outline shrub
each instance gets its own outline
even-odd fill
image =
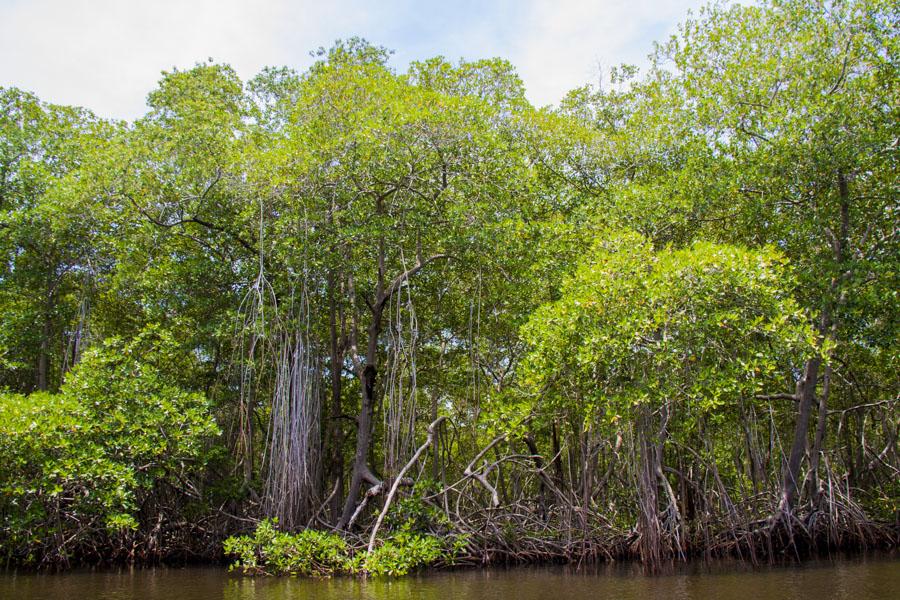
[[[441,534],[448,533],[452,530],[452,524],[444,511],[433,503],[426,501],[426,497],[437,493],[441,489],[435,482],[429,479],[423,479],[415,483],[409,494],[402,497],[394,503],[384,522],[384,531],[394,531],[404,529],[415,531]]]
[[[432,535],[413,532],[407,526],[395,533],[371,553],[354,551],[339,535],[309,529],[296,533],[277,531],[277,519],[267,519],[260,522],[252,534],[229,537],[224,543],[225,554],[237,558],[229,569],[238,570],[247,575],[294,575],[324,577],[341,574],[366,574],[378,576],[402,576],[420,568],[433,565],[440,561],[449,564],[466,547],[466,536],[449,536],[442,538]]]
[[[0,393],[0,543],[8,561],[16,563],[63,563],[80,548],[79,555],[105,559],[113,550],[108,544],[140,526],[140,507],[164,487],[176,491],[201,471],[210,439],[219,433],[204,396],[175,386],[167,370],[176,365],[177,351],[169,338],[156,330],[148,330],[129,343],[115,338],[88,352],[70,375],[58,394],[36,393],[28,396]]]
[[[267,520],[260,522],[252,535],[234,536],[224,540],[224,550],[227,555],[235,556],[237,560],[231,565],[230,570],[240,569],[244,574],[254,574],[318,576],[329,576],[353,570],[348,545],[339,535],[308,529],[295,534],[276,530],[277,519]]]
[[[375,549],[364,558],[363,567],[367,573],[378,576],[403,576],[410,572],[434,564],[446,555],[440,539],[432,535],[413,533],[406,530],[402,530],[390,538],[381,546]]]

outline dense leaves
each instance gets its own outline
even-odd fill
[[[8,394],[2,396],[0,456],[4,466],[0,475],[2,527],[0,537],[7,558],[27,562],[80,560],[79,552],[94,553],[105,538],[140,528],[140,520],[158,510],[147,501],[167,487],[189,498],[192,482],[203,474],[209,442],[219,433],[204,396],[180,388],[173,373],[180,358],[170,339],[151,329],[127,344],[113,339],[88,351],[57,394],[37,393],[27,396]]]
[[[812,332],[804,330],[800,310],[790,297],[791,279],[783,267],[784,258],[772,250],[755,252],[733,247],[698,242],[688,249],[654,251],[648,241],[637,235],[618,233],[598,243],[577,268],[574,276],[564,284],[561,299],[536,310],[523,332],[532,349],[524,365],[525,379],[545,401],[574,405],[588,423],[600,416],[614,424],[622,419],[635,404],[675,402],[713,416],[723,416],[741,397],[750,398],[778,383],[780,365],[796,364],[816,348],[811,347]]]

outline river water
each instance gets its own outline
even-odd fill
[[[285,578],[243,578],[216,567],[129,569],[113,571],[80,571],[61,574],[21,574],[0,572],[0,599],[31,600],[213,600],[318,600],[341,599],[392,600],[472,600],[687,599],[748,600],[781,599],[804,600],[850,599],[855,600],[900,599],[900,555],[809,561],[801,565],[753,568],[737,563],[683,566],[668,575],[644,576],[634,564],[607,565],[579,570],[569,567],[478,569],[432,573],[393,580],[340,578],[321,580]]]

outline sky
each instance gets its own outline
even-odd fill
[[[623,63],[646,65],[653,42],[665,40],[692,8],[695,12],[703,0],[381,0],[0,0],[0,86],[13,86],[28,90],[47,102],[84,106],[102,117],[133,119],[146,113],[145,96],[154,89],[162,71],[184,69],[208,59],[232,65],[245,81],[267,66],[286,66],[302,71],[312,63],[311,50],[332,45],[335,40],[358,36],[396,51],[389,64],[402,72],[410,61],[441,55],[451,60],[502,57],[511,61],[524,81],[528,98],[536,105],[556,104],[570,88],[599,81],[601,70]]]

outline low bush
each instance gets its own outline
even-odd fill
[[[432,565],[445,556],[445,550],[440,539],[433,535],[413,533],[409,531],[400,531],[364,557],[363,568],[367,573],[378,576],[402,576],[418,569]]]
[[[57,394],[39,393],[28,395],[0,394],[0,545],[6,563],[44,565],[69,563],[73,555],[86,562],[105,559],[116,555],[115,545],[127,542],[133,552],[135,539],[126,539],[146,521],[156,521],[163,509],[151,510],[158,494],[186,496],[190,481],[202,473],[210,440],[219,433],[204,395],[186,391],[174,384],[168,369],[177,368],[177,351],[168,336],[150,329],[128,343],[114,338],[87,352]]]
[[[342,574],[354,574],[380,576],[403,576],[415,570],[442,562],[448,565],[466,547],[465,537],[451,536],[440,538],[434,535],[414,532],[405,527],[394,533],[369,554],[365,550],[355,551],[339,535],[308,529],[295,534],[277,530],[277,520],[269,519],[260,522],[252,534],[229,537],[224,543],[225,554],[236,558],[230,569],[249,575],[291,575],[325,577]]]
[[[267,520],[260,522],[252,535],[234,536],[224,540],[224,550],[227,555],[235,556],[238,560],[230,566],[231,570],[239,570],[246,574],[294,575],[309,576],[329,576],[353,571],[353,566],[349,548],[345,541],[338,535],[309,529],[293,534],[276,530],[277,520]]]

